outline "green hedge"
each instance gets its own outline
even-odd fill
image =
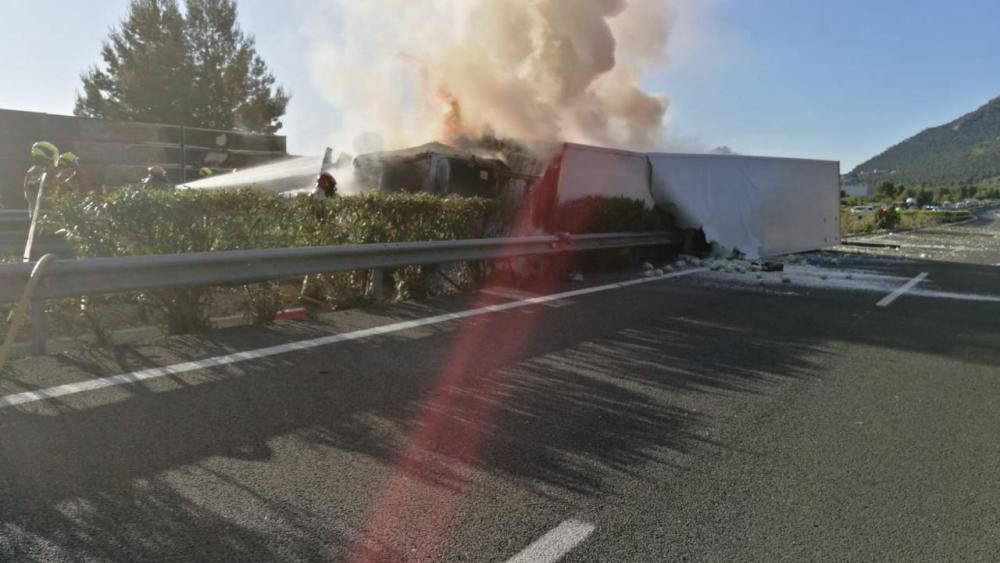
[[[553,227],[557,232],[567,232],[572,234],[591,233],[636,232],[664,231],[674,229],[674,219],[670,210],[662,206],[649,207],[642,201],[624,197],[608,197],[589,196],[560,205],[557,210]]]
[[[917,229],[933,225],[961,221],[969,218],[973,215],[967,210],[940,210],[936,211],[916,210],[903,210],[898,215],[898,221],[886,228],[903,231]],[[879,212],[875,211],[870,211],[863,214],[855,214],[848,208],[841,208],[841,232],[843,236],[871,233],[881,228],[878,222]]]
[[[56,199],[45,217],[45,230],[62,232],[83,257],[166,254],[258,248],[460,239],[486,236],[487,223],[513,223],[517,215],[487,199],[416,194],[375,192],[362,195],[323,199],[307,197],[286,198],[249,189],[227,190],[188,190],[166,191],[129,187],[107,193]],[[672,230],[674,223],[670,210],[659,206],[651,208],[640,201],[624,198],[588,197],[559,206],[552,229],[557,232],[584,233]]]
[[[83,256],[115,256],[182,253],[241,249],[470,238],[478,235],[491,208],[491,201],[479,198],[442,198],[424,194],[387,194],[379,192],[356,196],[322,199],[300,197],[288,199],[250,189],[158,191],[131,187],[104,194],[92,194],[82,198],[60,198],[46,216],[47,229],[62,231]]]
[[[479,236],[492,207],[491,201],[479,198],[442,198],[424,194],[388,194],[379,192],[356,196],[322,199],[306,197],[287,198],[250,189],[206,191],[196,190],[163,191],[129,187],[107,193],[55,199],[46,215],[46,230],[62,232],[82,257],[169,254],[246,249],[473,238]],[[171,333],[193,332],[207,326],[210,301],[218,292],[210,287],[157,289],[137,296],[159,313]],[[362,300],[371,285],[367,271],[310,276],[302,291],[309,297],[342,305]],[[283,303],[281,287],[276,281],[239,287],[247,314],[262,323],[272,319]],[[397,291],[404,296],[417,295],[427,288],[426,268],[402,268],[391,273]]]
[[[960,221],[968,219],[972,217],[971,211],[967,210],[939,210],[934,211],[922,210],[902,210],[902,217],[922,217],[933,218],[938,222],[942,222],[947,223]]]

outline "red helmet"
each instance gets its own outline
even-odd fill
[[[327,172],[322,172],[317,178],[316,182],[318,187],[327,188],[331,188],[335,187],[337,183],[335,179],[331,174]]]

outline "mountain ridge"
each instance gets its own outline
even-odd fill
[[[1000,96],[996,96],[978,108],[947,123],[927,128],[889,148],[855,167],[845,178],[847,182],[862,182],[873,186],[883,180],[890,180],[896,183],[928,186],[1000,184]]]

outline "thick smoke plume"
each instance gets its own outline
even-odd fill
[[[313,54],[312,67],[315,81],[327,98],[345,114],[339,147],[367,132],[378,133],[387,148],[487,135],[533,142],[573,141],[643,150],[661,146],[667,97],[646,93],[638,83],[644,69],[662,62],[673,16],[666,0],[345,0],[332,5],[337,24]]]

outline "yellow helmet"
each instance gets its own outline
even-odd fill
[[[75,167],[79,165],[79,158],[74,153],[70,152],[66,152],[59,155],[58,162],[59,167]]]
[[[49,142],[41,141],[33,144],[31,148],[31,155],[34,161],[47,166],[57,166],[60,154],[56,146]]]

